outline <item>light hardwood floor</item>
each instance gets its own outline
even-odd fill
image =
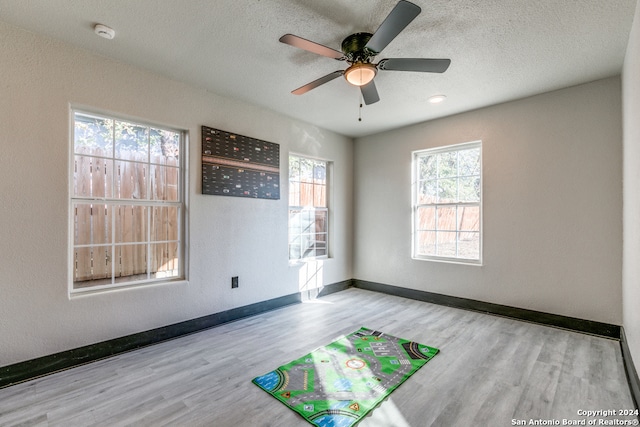
[[[510,426],[517,420],[599,419],[577,415],[579,410],[619,410],[633,407],[617,341],[479,313],[466,311],[352,288],[314,301],[284,308],[0,390],[0,426],[191,426],[242,427],[247,426],[302,427],[310,424],[252,383],[252,379],[363,326],[440,348],[441,352],[402,385],[384,402],[360,423],[359,427]],[[607,419],[634,419],[616,415]]]

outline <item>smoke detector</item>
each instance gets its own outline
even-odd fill
[[[115,35],[115,31],[111,28],[101,24],[96,24],[94,27],[94,31],[97,35],[106,39],[113,39]]]

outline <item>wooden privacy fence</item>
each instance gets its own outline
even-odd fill
[[[318,207],[327,207],[326,194],[326,182],[323,180],[303,180],[299,182],[295,181],[289,181],[289,205],[303,207],[309,206]]]
[[[169,202],[178,202],[179,170],[177,157],[154,154],[149,164],[147,154],[133,151],[121,151],[116,159],[105,157],[104,149],[91,147],[80,147],[76,150],[74,176],[74,196],[105,200],[76,200],[74,204],[74,248],[75,264],[74,281],[77,287],[81,287],[83,281],[105,279],[106,284],[111,281],[112,274],[115,279],[132,280],[132,276],[143,275],[138,279],[146,279],[149,272],[152,278],[178,275],[179,229],[179,206]]]
[[[418,229],[426,231],[434,231],[433,233],[420,233],[420,245],[432,245],[436,243],[436,237],[439,243],[450,243],[455,242],[457,238],[461,241],[477,239],[479,230],[480,218],[480,212],[479,207],[471,206],[461,206],[456,209],[456,207],[446,208],[439,208],[436,216],[436,208],[421,208],[419,213],[418,222]],[[451,231],[451,233],[438,233],[437,238],[435,231]],[[460,233],[453,233],[458,230]]]

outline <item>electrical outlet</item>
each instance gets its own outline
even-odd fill
[[[237,276],[233,276],[231,280],[231,287],[234,288],[238,288],[239,286],[239,277]]]

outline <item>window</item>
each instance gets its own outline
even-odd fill
[[[413,157],[414,188],[413,195],[413,257],[417,259],[426,259],[463,262],[481,264],[482,218],[481,141],[448,147],[414,152]]]
[[[309,259],[328,256],[328,217],[327,196],[328,162],[294,155],[289,155],[289,162],[289,249],[289,259],[292,261],[296,260]]]
[[[72,154],[70,184],[70,224],[71,254],[70,261],[71,293],[184,278],[184,202],[183,171],[181,155],[184,151],[184,132],[109,117],[73,111],[74,122],[71,146]]]

